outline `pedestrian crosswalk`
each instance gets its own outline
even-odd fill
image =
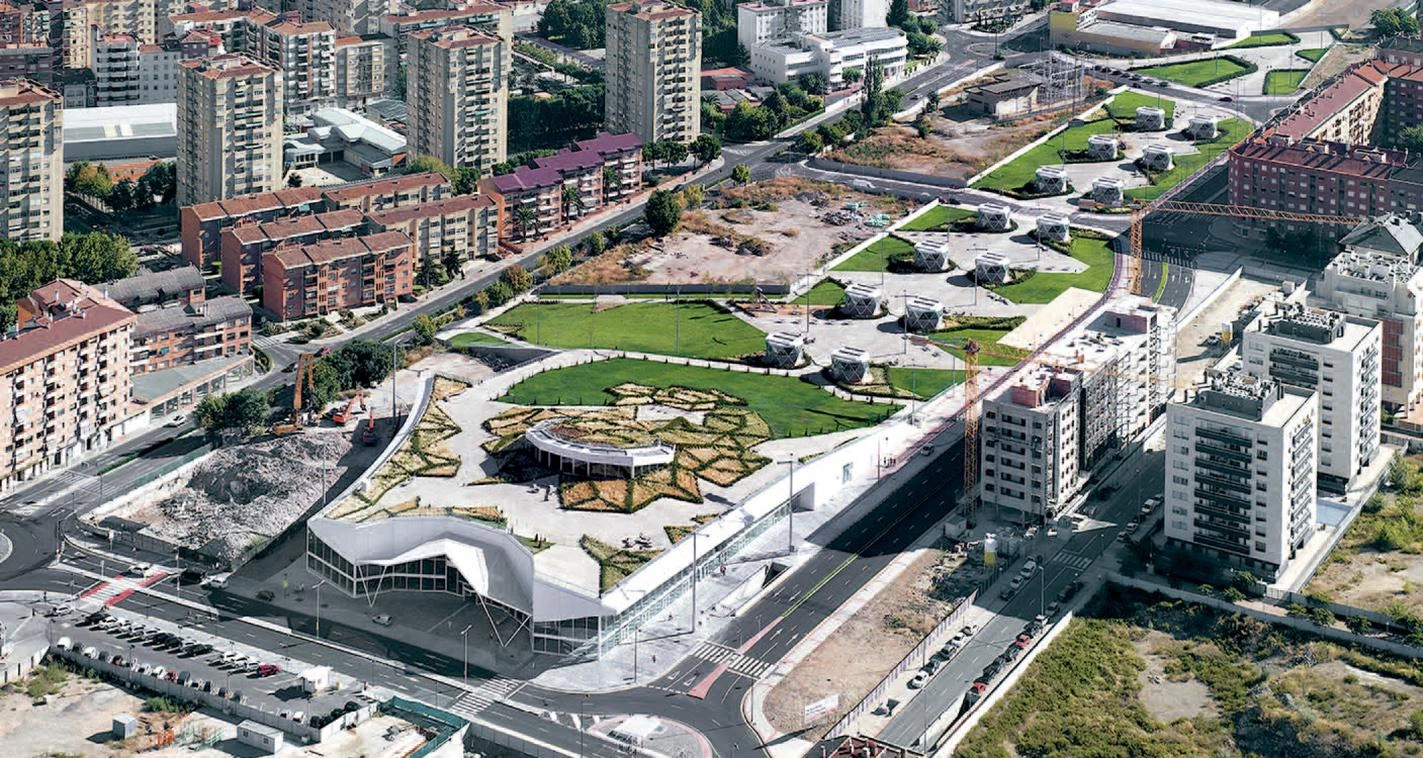
[[[1060,552],[1050,560],[1054,563],[1061,563],[1073,568],[1080,570],[1085,570],[1094,560],[1092,557],[1074,553]]]
[[[165,578],[167,574],[163,572],[158,572],[140,580],[131,579],[124,577],[115,577],[91,588],[81,595],[81,599],[95,605],[106,607],[117,605],[139,589],[155,584]]]
[[[450,710],[456,714],[472,717],[476,716],[495,702],[506,700],[524,686],[526,682],[505,677],[496,677],[482,683],[479,687],[464,694],[451,705]]]
[[[735,649],[710,641],[706,641],[693,650],[692,655],[700,659],[713,664],[725,664],[729,670],[753,678],[760,678],[771,668],[773,664],[739,653]]]

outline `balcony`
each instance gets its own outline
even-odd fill
[[[1253,444],[1251,439],[1237,434],[1222,430],[1201,427],[1195,430],[1196,436],[1211,439],[1238,447],[1250,448]]]
[[[1222,445],[1217,445],[1197,440],[1195,447],[1197,452],[1206,454],[1213,457],[1219,457],[1237,461],[1247,464],[1251,461],[1251,456],[1249,452],[1235,449]]]
[[[1231,537],[1246,541],[1250,539],[1250,530],[1246,527],[1227,523],[1208,520],[1200,518],[1196,518],[1192,524],[1198,529],[1208,530],[1222,532]]]
[[[1207,456],[1197,455],[1194,461],[1196,465],[1219,473],[1248,479],[1251,473],[1248,466],[1240,466],[1230,461],[1220,459],[1213,456]]]
[[[1248,556],[1249,552],[1248,542],[1241,543],[1207,533],[1198,533],[1193,536],[1191,541],[1197,544],[1227,553]]]

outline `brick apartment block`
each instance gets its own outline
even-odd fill
[[[432,258],[440,262],[453,255],[462,261],[480,257],[493,257],[497,255],[497,242],[495,232],[495,218],[497,211],[492,200],[484,196],[463,195],[414,206],[373,213],[369,217],[369,227],[375,231],[401,231],[410,238],[422,259]]]
[[[114,436],[114,427],[120,423],[131,394],[130,357],[134,327],[138,317],[92,287],[71,280],[57,280],[39,288],[17,304],[19,329],[0,338],[0,492],[56,466],[64,465],[82,453],[107,446]]]
[[[497,208],[499,238],[518,240],[545,235],[605,206],[623,201],[642,188],[641,140],[634,135],[600,133],[596,138],[574,142],[575,147],[562,149],[556,154],[535,160],[535,167],[521,166],[512,173],[481,180],[481,188],[494,202]],[[520,227],[518,207],[529,207],[534,214],[526,230]],[[564,187],[572,187],[577,201],[564,197]],[[605,173],[615,179],[613,184],[604,183]]]
[[[416,254],[411,239],[401,232],[387,231],[364,236],[326,240],[307,245],[283,248],[267,252],[263,257],[263,305],[282,319],[306,318],[358,307],[394,302],[397,298],[412,294]]]
[[[228,287],[242,295],[251,294],[262,281],[261,272],[262,254],[277,247],[290,244],[304,245],[326,239],[353,235],[365,226],[365,216],[359,209],[348,208],[327,212],[278,218],[267,221],[247,219],[220,231],[221,244],[222,280]]]

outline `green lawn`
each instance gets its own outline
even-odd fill
[[[1286,95],[1291,94],[1298,90],[1305,77],[1308,73],[1308,69],[1277,69],[1266,72],[1263,90],[1264,95]]]
[[[1015,191],[1033,181],[1037,168],[1046,165],[1056,165],[1064,162],[1060,152],[1086,151],[1089,137],[1098,134],[1110,134],[1116,132],[1116,122],[1108,117],[1067,129],[1021,155],[1012,161],[998,168],[973,185],[975,188],[1002,192]]]
[[[1312,48],[1308,49],[1302,49],[1295,52],[1296,56],[1311,62],[1318,62],[1327,52],[1329,48]]]
[[[1242,49],[1275,46],[1294,44],[1299,42],[1299,38],[1293,34],[1282,32],[1270,32],[1266,33],[1256,33],[1223,49]]]
[[[1229,149],[1249,135],[1253,128],[1247,123],[1235,117],[1219,121],[1219,136],[1215,141],[1195,143],[1199,153],[1179,155],[1175,156],[1175,167],[1170,171],[1152,176],[1153,184],[1147,186],[1128,189],[1125,193],[1126,198],[1147,201],[1153,200]]]
[[[1105,107],[1108,113],[1114,118],[1120,121],[1135,121],[1137,107],[1145,106],[1153,106],[1162,108],[1165,113],[1166,124],[1170,125],[1174,119],[1176,103],[1171,99],[1162,97],[1158,94],[1149,94],[1129,90],[1118,94]]]
[[[913,394],[920,399],[928,399],[953,386],[960,384],[964,381],[964,372],[960,370],[894,367],[888,367],[885,371],[890,386]]]
[[[1250,71],[1247,67],[1225,57],[1216,57],[1208,59],[1134,69],[1134,73],[1163,79],[1194,87],[1213,80],[1222,81],[1242,75]]]
[[[975,217],[975,212],[968,209],[953,206],[939,205],[900,227],[901,231],[921,232],[926,231],[947,231],[952,223],[956,221],[971,219]]]
[[[1104,292],[1110,280],[1114,265],[1114,255],[1107,240],[1079,237],[1073,237],[1071,256],[1090,267],[1081,273],[1035,273],[1025,280],[994,288],[994,292],[1016,303],[1025,304],[1042,304],[1049,303],[1070,286],[1095,292]]]
[[[600,310],[585,302],[523,303],[487,323],[491,328],[507,330],[528,342],[558,348],[596,348],[621,349],[667,355],[720,359],[734,358],[764,351],[764,334],[740,319],[702,302],[669,303],[663,302],[635,302]]]
[[[875,242],[833,268],[836,271],[878,272],[886,269],[889,260],[898,256],[913,256],[914,250],[913,244],[899,237],[889,236]]]
[[[842,301],[845,290],[844,286],[830,279],[824,279],[816,284],[807,292],[795,299],[792,303],[796,305],[806,305],[808,300],[810,306],[836,306]]]
[[[507,345],[511,343],[498,337],[481,332],[467,332],[452,336],[449,341],[450,346],[457,349],[477,345]]]
[[[979,365],[1000,366],[1013,366],[1027,356],[1028,352],[1020,349],[999,344],[999,340],[1023,322],[1023,317],[1003,319],[1004,323],[996,325],[953,327],[936,332],[929,336],[941,348],[961,359],[965,358],[962,347],[969,339],[977,340],[986,352],[980,354]]]
[[[546,371],[519,382],[500,401],[524,405],[610,405],[618,399],[604,389],[628,382],[661,388],[672,387],[721,391],[745,400],[748,408],[762,416],[777,438],[803,436],[875,425],[899,409],[898,405],[846,401],[799,378],[659,363],[632,359],[614,359]]]

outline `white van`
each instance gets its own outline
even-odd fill
[[[232,573],[228,572],[214,575],[208,578],[202,585],[212,589],[222,590],[227,587],[229,579]]]
[[[65,636],[60,638],[55,642],[55,647],[63,651],[68,651],[74,646],[70,637]]]

